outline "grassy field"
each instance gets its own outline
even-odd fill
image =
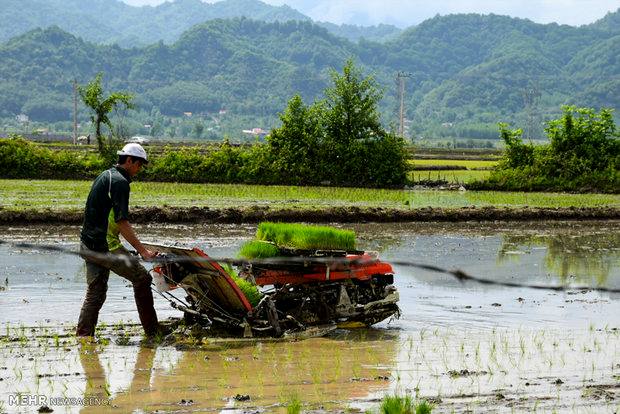
[[[484,206],[579,207],[610,206],[620,206],[620,195],[592,194],[538,193],[436,191],[432,190],[421,191],[319,187],[195,184],[137,182],[132,183],[132,195],[130,201],[131,206],[206,206],[216,208],[258,206],[301,208],[317,208],[345,206],[399,208]],[[64,209],[82,210],[90,187],[91,181],[0,180],[0,208],[14,210],[41,209],[65,210]]]

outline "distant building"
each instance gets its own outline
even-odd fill
[[[20,114],[16,116],[16,120],[21,123],[25,123],[29,122],[29,117],[25,114]]]
[[[193,115],[192,112],[183,112],[183,115],[187,117],[191,117]]]
[[[270,131],[266,131],[261,128],[253,128],[249,130],[243,130],[242,132],[245,134],[261,137],[263,137],[269,134]]]
[[[149,143],[149,139],[148,138],[136,135],[124,141],[127,143],[136,143],[140,144],[145,145]]]
[[[77,144],[80,145],[90,144],[91,139],[90,134],[88,135],[83,135],[78,137],[77,140]]]

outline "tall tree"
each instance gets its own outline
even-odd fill
[[[104,157],[108,156],[108,150],[102,134],[102,125],[106,125],[112,135],[113,127],[109,117],[110,112],[120,105],[124,105],[125,108],[130,109],[134,107],[132,103],[133,95],[121,92],[114,92],[105,98],[101,83],[103,75],[100,71],[95,78],[85,86],[80,86],[79,91],[82,101],[92,110],[91,120],[95,126],[95,130],[99,153]],[[111,143],[111,136],[108,142]]]
[[[316,103],[308,107],[303,102],[301,96],[296,94],[289,102],[284,112],[280,116],[282,123],[281,127],[274,129],[267,138],[274,159],[273,166],[282,181],[297,184],[306,184],[321,181],[325,173],[318,154],[324,135],[322,120],[324,113],[321,103]]]
[[[331,74],[333,85],[325,90],[327,111],[328,111],[328,134],[341,144],[345,146],[356,140],[379,136],[385,134],[380,122],[380,115],[378,111],[378,105],[382,95],[373,77],[364,77],[359,69],[354,64],[350,58],[346,63],[341,74],[334,70]]]
[[[333,185],[366,186],[400,186],[406,181],[406,156],[403,139],[385,131],[380,122],[377,107],[381,94],[371,77],[364,78],[350,59],[344,67],[342,74],[334,71],[332,75],[333,85],[325,91],[326,99],[306,106],[299,95],[294,96],[281,116],[282,126],[273,130],[268,140],[274,168],[278,173],[281,182],[297,184],[316,184],[328,182]]]

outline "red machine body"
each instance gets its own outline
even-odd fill
[[[300,284],[318,282],[340,281],[350,279],[355,279],[361,281],[369,281],[372,277],[389,276],[393,276],[393,271],[392,266],[379,260],[367,253],[357,255],[355,254],[349,254],[331,263],[327,262],[318,262],[310,260],[302,266],[279,268],[252,268],[252,274],[258,286],[271,285]]]

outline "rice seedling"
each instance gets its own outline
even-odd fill
[[[287,414],[298,414],[301,412],[302,404],[300,399],[295,395],[291,396],[290,395],[288,402],[286,406],[286,410]]]
[[[487,170],[449,170],[420,171],[412,171],[407,174],[408,178],[415,183],[422,181],[444,181],[450,184],[466,184],[473,181],[487,179],[491,172]]]
[[[296,208],[318,209],[337,206],[350,206],[403,208],[406,202],[413,207],[505,206],[556,207],[620,206],[620,195],[608,194],[523,193],[511,192],[471,191],[460,193],[455,192],[319,187],[274,186],[135,182],[136,190],[131,201],[132,206],[166,206],[180,207],[207,205],[215,208],[240,207],[268,203],[271,208],[291,207]],[[8,210],[33,210],[49,208],[53,210],[82,210],[83,202],[90,188],[91,181],[31,180],[0,180],[0,205]],[[436,176],[462,183],[475,178],[480,178],[489,171],[435,171]]]
[[[257,306],[262,296],[256,285],[238,276],[237,272],[233,269],[231,265],[225,264],[223,268],[231,277],[236,284],[245,296],[252,306]]]
[[[103,390],[105,394],[108,398],[112,395],[110,385],[108,381],[106,379],[103,384]]]
[[[260,259],[276,257],[280,255],[279,249],[273,244],[268,242],[262,241],[254,240],[246,243],[242,245],[239,252],[239,256],[246,259]]]
[[[351,250],[355,249],[355,234],[353,231],[337,229],[326,226],[318,226],[289,223],[282,223],[264,222],[259,224],[257,231],[256,238],[260,240],[272,242],[279,247],[286,247],[298,249],[334,249]]]
[[[432,412],[433,406],[426,401],[422,401],[418,404],[414,404],[413,399],[410,395],[401,396],[397,395],[386,395],[383,399],[379,407],[380,414],[429,414]]]

